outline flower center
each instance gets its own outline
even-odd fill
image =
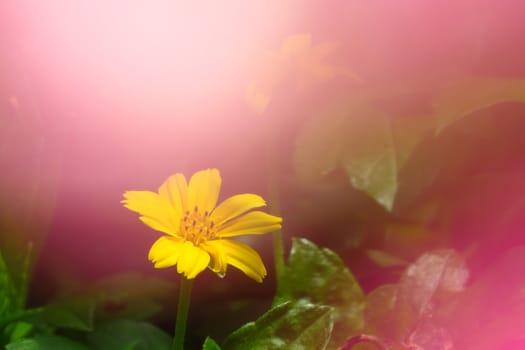
[[[216,231],[214,223],[210,218],[210,215],[208,211],[201,213],[196,205],[193,211],[186,211],[180,225],[180,235],[185,239],[190,241],[197,245],[198,245],[216,237]]]

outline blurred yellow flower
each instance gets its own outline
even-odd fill
[[[122,202],[125,207],[140,214],[140,220],[150,227],[166,234],[158,239],[152,246],[149,252],[149,258],[156,268],[164,268],[177,265],[177,272],[184,275],[189,279],[193,279],[207,267],[221,276],[226,273],[227,265],[234,266],[256,281],[261,282],[267,273],[264,265],[258,253],[247,245],[226,238],[248,234],[261,234],[280,229],[282,218],[259,211],[250,210],[267,205],[261,196],[253,194],[240,194],[232,196],[216,206],[221,184],[221,177],[217,169],[208,169],[194,173],[188,184],[184,175],[179,173],[171,176],[160,186],[158,193],[149,191],[126,191]]]
[[[279,52],[270,52],[265,55],[258,76],[249,83],[246,93],[246,99],[248,103],[256,112],[261,113],[265,111],[272,98],[273,88],[283,80],[290,79],[295,82],[296,88],[300,91],[315,85],[319,82],[328,80],[338,76],[345,77],[359,82],[360,78],[347,67],[336,65],[328,61],[339,49],[339,43],[332,41],[323,42],[313,46],[310,34],[297,34],[285,38]]]

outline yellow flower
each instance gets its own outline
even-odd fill
[[[126,191],[122,202],[125,207],[140,214],[140,220],[150,227],[166,234],[158,239],[152,246],[149,252],[149,258],[156,268],[164,268],[176,265],[178,273],[184,274],[188,279],[193,279],[207,267],[221,276],[226,273],[227,265],[234,266],[256,281],[261,282],[267,273],[264,265],[258,253],[247,245],[227,238],[247,234],[261,234],[280,229],[282,218],[252,209],[267,205],[261,196],[253,194],[239,194],[231,197],[216,206],[221,184],[221,177],[217,169],[208,169],[194,173],[188,184],[184,175],[179,173],[171,176],[161,185],[157,193],[149,191]]]
[[[309,34],[300,34],[287,37],[283,40],[280,51],[265,53],[259,74],[249,83],[246,93],[246,99],[248,103],[257,113],[262,114],[267,108],[272,98],[274,87],[279,85],[283,81],[289,79],[295,82],[296,91],[303,91],[321,82],[338,77],[343,77],[358,81],[362,80],[347,67],[334,64],[330,60],[338,50],[340,45],[336,42],[329,41],[314,45]]]

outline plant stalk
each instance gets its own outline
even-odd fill
[[[181,279],[177,312],[175,327],[175,332],[173,344],[173,350],[184,350],[184,340],[186,331],[187,319],[191,296],[191,292],[193,280],[188,279],[182,274]]]
[[[280,193],[278,183],[279,169],[278,154],[277,150],[276,139],[272,137],[269,141],[267,152],[268,170],[267,177],[267,184],[269,208],[270,213],[276,215],[280,215],[281,208],[280,207]],[[274,263],[277,281],[277,285],[279,288],[279,283],[284,267],[284,243],[282,230],[272,232],[272,241],[274,257]]]

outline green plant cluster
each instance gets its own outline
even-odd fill
[[[365,295],[352,274],[333,251],[320,248],[306,239],[294,239],[288,262],[271,309],[258,319],[243,326],[232,333],[219,346],[212,338],[206,338],[203,350],[233,349],[455,349],[458,345],[465,349],[489,349],[511,336],[519,336],[520,328],[508,329],[497,338],[480,331],[501,330],[510,321],[515,321],[516,314],[502,314],[500,310],[525,310],[519,285],[506,283],[505,276],[515,269],[524,267],[523,248],[511,250],[480,279],[467,287],[469,272],[462,257],[456,251],[444,249],[427,252],[405,268],[398,283],[384,284]],[[2,338],[7,350],[32,349],[171,349],[171,336],[148,322],[120,318],[94,324],[94,300],[80,299],[51,304],[35,309],[17,309],[13,299],[3,298]],[[498,306],[490,306],[493,296],[498,296]],[[4,283],[9,281],[7,272],[4,268],[2,275]],[[461,336],[479,331],[477,338]]]
[[[316,239],[295,238],[277,285],[270,310],[216,342],[208,336],[202,346],[203,350],[280,349],[311,350],[424,349],[463,349],[490,350],[523,343],[525,311],[525,279],[520,275],[525,268],[525,241],[520,233],[520,215],[525,209],[519,186],[509,191],[504,186],[520,184],[523,139],[525,90],[525,81],[479,77],[465,79],[425,91],[425,106],[410,116],[405,109],[385,108],[389,99],[411,100],[419,88],[395,90],[391,87],[364,92],[333,94],[316,108],[306,107],[311,116],[300,121],[292,152],[294,175],[293,182],[297,184],[295,202],[303,204],[283,217],[302,229],[306,226],[324,227],[319,233],[334,242],[330,249],[318,247]],[[131,275],[120,280],[118,286],[128,293],[119,296],[113,291],[88,297],[68,298],[34,308],[26,306],[34,250],[26,242],[0,250],[0,341],[8,350],[107,349],[115,350],[170,349],[172,337],[148,320],[162,309],[152,290],[174,295],[168,284]],[[349,269],[354,252],[365,254],[373,271],[385,272],[378,281],[365,285],[358,277],[367,277],[366,268]],[[460,231],[462,216],[470,215],[483,222],[479,235]],[[278,116],[286,114],[277,101],[267,112]],[[119,311],[106,316],[102,306],[113,305]],[[484,193],[491,199],[500,199],[499,203],[483,203]],[[509,194],[501,199],[496,195],[502,192]]]

